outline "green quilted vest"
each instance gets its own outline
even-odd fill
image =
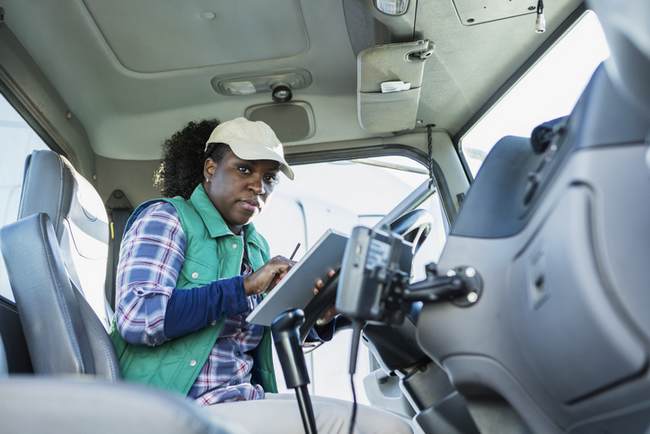
[[[202,185],[198,185],[187,202],[181,197],[159,199],[155,201],[165,201],[173,205],[178,213],[186,239],[185,259],[176,284],[177,289],[187,289],[207,284],[215,280],[239,275],[244,251],[241,238],[233,234],[208,197]],[[154,386],[186,395],[198,376],[223,327],[223,319],[199,331],[180,338],[174,339],[155,347],[128,344],[120,335],[113,320],[111,336],[119,361],[122,375],[125,380]],[[266,392],[278,392],[273,368],[270,330],[266,328],[261,342],[251,355],[254,361],[251,375],[253,383],[261,385]],[[269,260],[269,249],[266,240],[256,232],[253,225],[244,226],[244,235],[249,261],[255,271]],[[154,201],[148,201],[136,209],[127,223],[127,229],[142,209]]]

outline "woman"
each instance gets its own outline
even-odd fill
[[[284,395],[278,395],[272,363],[270,333],[268,328],[247,323],[245,317],[259,302],[262,294],[272,288],[290,269],[292,262],[280,255],[270,259],[268,244],[251,223],[267,202],[278,180],[280,170],[291,180],[294,174],[284,159],[282,145],[268,125],[239,118],[217,125],[216,121],[192,122],[165,142],[160,181],[164,198],[146,202],[137,208],[128,221],[121,248],[117,275],[118,303],[112,335],[125,379],[180,392],[204,406],[212,406],[209,412],[220,419],[231,418],[254,432],[302,432],[296,403]],[[315,397],[314,404],[317,421],[323,432],[335,432],[344,426],[349,416],[349,406],[341,401]],[[412,432],[401,420],[368,408],[361,408],[357,424],[360,432]],[[320,280],[315,289],[322,287]]]

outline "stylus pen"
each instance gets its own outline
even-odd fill
[[[302,243],[298,242],[294,250],[289,259],[289,260],[293,260],[301,244]]]

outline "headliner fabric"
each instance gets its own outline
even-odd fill
[[[83,0],[85,5],[109,47],[125,68],[140,72],[154,72],[198,68],[206,66],[288,57],[298,54],[309,47],[301,6],[297,0],[275,0],[271,2],[261,2],[253,0],[219,1],[185,0],[181,3],[173,0],[164,1],[158,0],[110,0]]]
[[[211,90],[210,80],[216,76],[276,71],[302,67],[313,75],[311,86],[294,93],[294,98],[308,102],[313,108],[316,128],[312,137],[290,144],[297,145],[359,139],[378,136],[361,129],[356,116],[356,60],[347,27],[341,1],[299,1],[306,32],[299,30],[290,36],[307,42],[307,48],[297,54],[281,53],[279,58],[196,67],[196,63],[188,62],[187,68],[164,72],[138,72],[125,67],[126,54],[106,44],[120,45],[101,33],[108,30],[96,25],[92,13],[101,16],[95,8],[108,7],[113,3],[88,0],[89,9],[81,2],[26,2],[22,0],[4,0],[5,22],[63,99],[72,114],[85,128],[94,153],[111,158],[149,160],[159,159],[161,142],[191,120],[213,117],[225,120],[240,116],[252,105],[271,102],[270,93],[241,97],[224,97]],[[424,124],[432,123],[454,135],[488,99],[580,4],[581,0],[559,0],[545,5],[548,31],[541,35],[534,32],[534,16],[528,15],[465,27],[460,21],[452,3],[420,0],[417,4],[416,34],[435,43],[436,49],[425,68],[417,119]],[[153,57],[147,50],[168,48],[143,46],[141,38],[148,38],[155,19],[145,26],[143,33],[131,35],[129,42],[145,60]],[[275,34],[262,26],[237,30],[251,32],[248,42],[265,43]],[[138,67],[151,69],[170,68],[174,64],[150,64]],[[163,45],[168,36],[166,32],[157,31],[159,38],[154,45]],[[198,51],[184,56],[204,56],[203,52],[186,44],[186,51]],[[179,9],[192,8],[201,3],[177,3]],[[3,65],[11,70],[11,59],[3,56]],[[136,9],[137,14],[146,24],[147,14]],[[278,38],[271,43],[288,47],[296,41],[286,45]],[[65,128],[65,119],[56,122],[57,129]],[[227,45],[237,47],[240,41],[233,38]],[[166,58],[157,58],[159,62],[177,62]],[[117,8],[123,7],[127,0],[119,0]],[[189,25],[185,31],[193,33],[195,28]],[[140,29],[135,26],[127,25],[132,32]],[[241,2],[229,2],[234,9]],[[176,28],[174,22],[168,33]],[[14,71],[18,78],[22,71]]]

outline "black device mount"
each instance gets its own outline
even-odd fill
[[[306,434],[317,434],[313,408],[307,387],[310,381],[301,345],[300,332],[300,327],[304,322],[304,312],[299,309],[290,309],[277,316],[271,325],[272,334],[278,357],[280,361],[287,387],[294,389]]]
[[[473,266],[459,266],[449,270],[443,275],[439,275],[436,264],[432,262],[426,266],[426,278],[421,281],[409,284],[409,279],[413,254],[413,245],[395,233],[360,227],[355,227],[348,242],[341,269],[336,303],[337,311],[356,321],[380,324],[401,324],[411,309],[413,302],[433,303],[443,301],[450,301],[459,306],[471,306],[479,300],[483,289],[482,278]]]
[[[430,263],[425,267],[426,278],[420,282],[409,283],[415,244],[388,228],[372,229],[365,227],[355,227],[348,241],[339,276],[336,303],[337,310],[351,320],[353,332],[351,344],[349,371],[351,378],[355,372],[359,340],[362,329],[367,325],[371,327],[385,326],[393,327],[403,325],[408,315],[415,324],[412,311],[417,302],[429,303],[450,302],[463,307],[474,305],[480,298],[483,288],[482,278],[473,266],[460,266],[450,269],[440,276],[436,264]],[[445,432],[457,432],[478,433],[477,428],[460,395],[454,391],[437,404],[423,405],[420,419],[423,426],[445,427]],[[356,415],[353,409],[352,422]]]
[[[425,266],[426,274],[426,279],[407,286],[400,295],[400,299],[407,302],[421,301],[427,303],[442,301],[450,301],[459,306],[470,306],[477,302],[482,294],[483,284],[480,274],[472,266],[460,266],[450,270],[443,276],[438,275],[437,265],[434,263],[430,263]]]

